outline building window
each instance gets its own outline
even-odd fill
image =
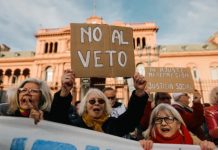
[[[210,67],[211,73],[211,79],[214,80],[218,80],[218,66],[212,66]]]
[[[50,45],[50,48],[49,53],[52,53],[53,49],[53,43],[51,41]]]
[[[140,38],[137,38],[137,48],[141,48],[140,45],[141,45],[140,42]]]
[[[192,70],[193,77],[195,80],[199,80],[200,78],[199,72],[196,67],[193,67]]]
[[[25,79],[29,77],[30,75],[30,69],[26,68],[23,70],[23,75]]]
[[[146,44],[146,40],[144,36],[142,39],[142,48],[145,48]]]
[[[20,69],[16,69],[14,72],[14,74],[12,78],[12,83],[14,84],[18,82],[18,77],[19,77],[21,73],[20,74],[21,70]]]
[[[135,50],[135,38],[133,38],[133,44]]]
[[[57,41],[56,43],[55,41],[54,49],[54,53],[57,53],[58,45]]]
[[[48,43],[45,43],[45,46],[44,53],[48,53]]]
[[[46,74],[45,79],[47,82],[52,82],[53,78],[53,69],[50,67],[49,66],[46,70]]]

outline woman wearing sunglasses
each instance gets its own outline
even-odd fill
[[[12,88],[7,91],[7,94],[9,103],[9,107],[5,115],[11,116],[22,117],[29,117],[34,119],[36,124],[39,120],[45,119],[49,119],[49,113],[52,101],[52,97],[51,94],[50,89],[44,81],[33,78],[28,78],[23,81],[18,87]]]
[[[192,135],[191,134],[186,127],[186,126],[181,116],[175,108],[168,104],[160,104],[152,111],[148,128],[143,134],[146,140],[141,140],[140,143],[145,150],[149,150],[152,149],[153,143],[158,143],[177,144],[181,144],[200,145],[201,149],[211,149],[211,150],[216,148],[214,143],[207,141],[202,141],[196,137]]]
[[[98,89],[93,88],[89,89],[89,90],[81,101],[78,112],[79,113],[79,117],[73,120],[69,120],[69,116],[68,111],[70,107],[70,102],[72,98],[70,95],[61,96],[61,91],[55,94],[54,99],[52,106],[51,113],[56,113],[55,117],[57,122],[65,123],[84,128],[93,130],[110,134],[118,136],[122,136],[128,133],[133,130],[137,126],[142,115],[148,98],[148,96],[145,92],[146,81],[144,77],[136,73],[133,78],[134,80],[135,92],[134,90],[132,94],[129,102],[127,111],[118,117],[119,118],[110,117],[111,111],[112,110],[110,102],[107,97],[103,93],[103,92]],[[72,74],[65,73],[63,82],[66,85],[68,78],[73,79]],[[66,78],[67,74],[68,74],[67,80]],[[70,89],[69,87],[64,89]],[[70,93],[71,92],[65,92]],[[70,85],[72,84],[67,84]]]

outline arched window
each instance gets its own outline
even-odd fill
[[[199,72],[197,68],[198,67],[192,67],[192,71],[193,77],[195,80],[199,80],[200,78]]]
[[[211,75],[211,79],[214,80],[218,80],[218,66],[212,66],[210,67]]]
[[[46,42],[45,44],[44,53],[48,53],[48,43]]]
[[[9,77],[12,75],[12,70],[11,69],[7,69],[5,72],[5,75]]]
[[[16,69],[14,72],[13,79],[12,77],[12,82],[13,84],[17,83],[18,79],[19,75],[20,77],[20,71],[21,73],[20,69]]]
[[[133,44],[135,50],[135,38],[133,38]]]
[[[8,81],[6,82],[9,82],[10,78],[12,75],[12,70],[11,69],[7,69],[5,72],[5,74],[8,78]]]
[[[70,40],[67,40],[66,46],[67,44],[67,50],[70,50]]]
[[[50,45],[50,48],[49,53],[52,53],[53,49],[53,43],[51,41]]]
[[[52,82],[53,80],[53,69],[51,67],[47,67],[46,71],[45,69],[46,73],[45,80],[48,82]]]
[[[30,75],[30,69],[26,68],[23,70],[23,74],[24,78],[28,78]]]
[[[137,48],[141,48],[140,45],[140,38],[138,36],[137,41]]]
[[[145,66],[142,64],[138,64],[136,67],[136,72],[138,72],[142,75],[145,75]]]
[[[142,48],[145,48],[146,44],[146,40],[144,36],[142,39]]]
[[[57,53],[58,45],[57,41],[56,43],[55,41],[54,49],[54,53]]]

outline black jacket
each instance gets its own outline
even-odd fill
[[[126,112],[119,116],[118,118],[110,117],[104,122],[102,128],[104,132],[110,134],[118,136],[122,136],[134,130],[135,128],[139,123],[141,116],[143,115],[144,109],[148,99],[148,95],[146,94],[140,97],[139,97],[135,95],[135,91],[133,91]],[[71,104],[72,96],[70,95],[64,98],[60,96],[60,92],[56,92],[58,93],[55,93],[53,102],[51,110],[51,115],[49,115],[54,117],[51,120],[56,122],[68,124],[75,126],[93,130],[87,126],[84,122],[81,117],[78,116],[75,120],[75,118],[70,120],[69,117],[70,108],[72,107]]]

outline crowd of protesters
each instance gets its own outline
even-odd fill
[[[97,131],[122,137],[128,137],[132,140],[131,136],[124,136],[134,134],[134,140],[138,140],[144,149],[151,149],[154,142],[155,143],[182,144],[189,144],[200,145],[201,149],[215,149],[215,144],[218,145],[218,87],[211,90],[210,99],[210,104],[206,107],[201,102],[201,95],[196,89],[192,95],[194,97],[190,105],[190,94],[186,93],[174,93],[170,94],[165,92],[156,92],[153,101],[153,95],[145,91],[147,82],[144,76],[137,73],[133,76],[134,86],[135,89],[132,93],[127,107],[116,99],[116,90],[110,87],[106,87],[103,91],[95,88],[90,88],[84,97],[84,98],[77,102],[77,107],[72,102],[72,98],[71,91],[75,83],[75,74],[70,70],[65,70],[61,80],[62,80],[62,85],[60,90],[52,96],[50,89],[45,82],[37,79],[29,78],[25,80],[15,88],[12,88],[7,91],[8,99],[9,103],[6,108],[0,107],[0,115],[8,116],[25,117],[34,118],[35,125],[43,119]]]

